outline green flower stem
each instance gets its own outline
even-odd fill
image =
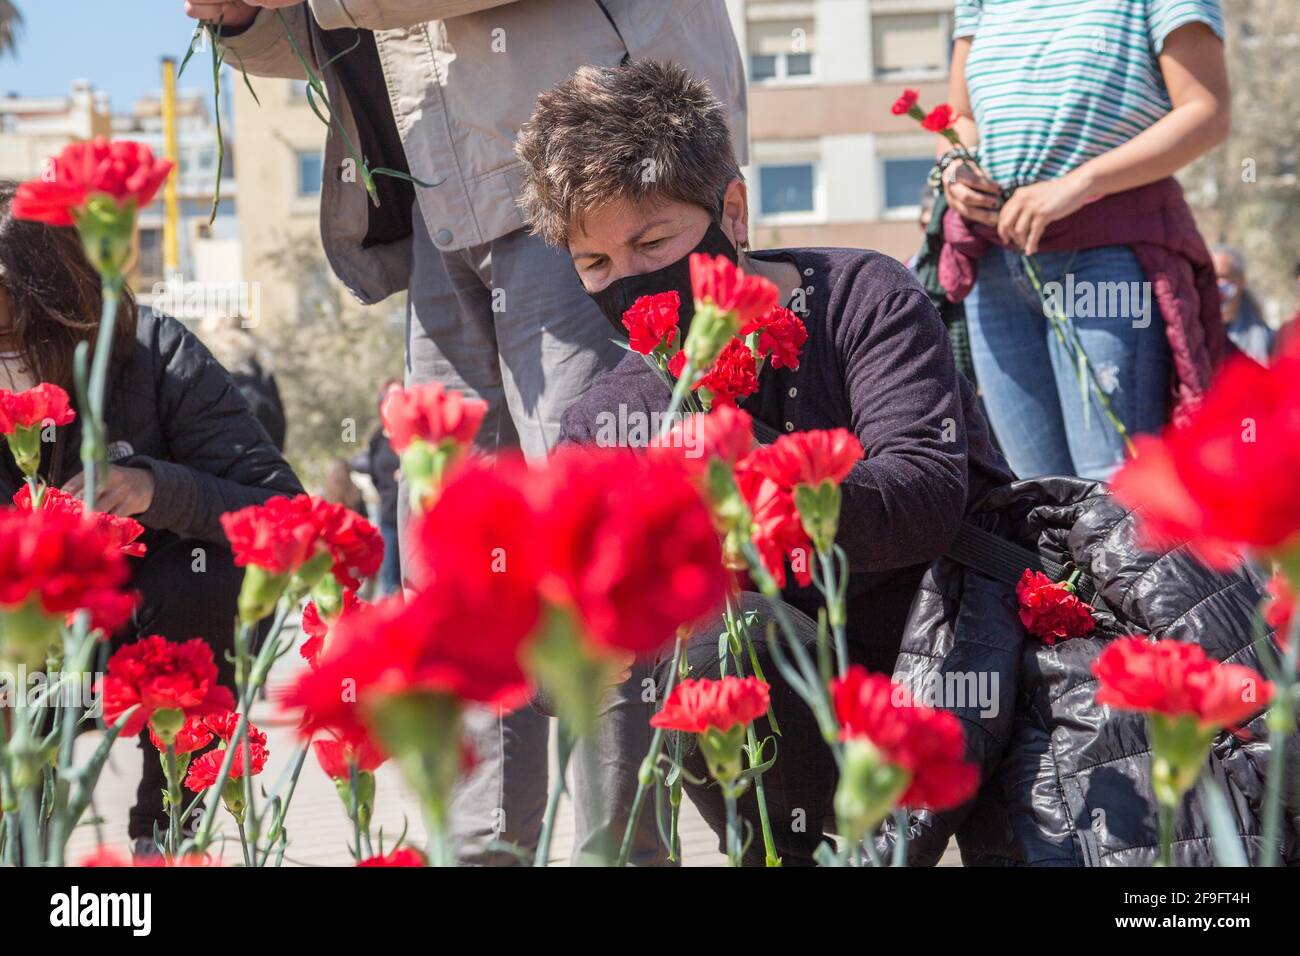
[[[838,674],[841,678],[847,675],[850,662],[846,630],[847,611],[846,604],[846,589],[849,575],[837,575],[836,566],[844,554],[837,544],[833,551],[818,550],[817,556],[821,571],[818,587],[827,603],[827,608],[835,649]]]
[[[60,705],[59,718],[58,779],[56,783],[55,804],[49,837],[49,863],[55,866],[64,866],[66,844],[80,814],[71,807],[69,801],[70,786],[76,772],[73,766],[73,752],[76,735],[77,713],[75,707]],[[89,671],[97,642],[89,632],[89,613],[83,610],[76,613],[72,630],[65,635],[64,674],[69,670],[78,678]],[[87,792],[93,789],[96,779],[83,782]]]
[[[568,767],[576,741],[565,720],[559,720],[557,731],[557,747],[558,767],[556,775],[552,781],[541,834],[534,858],[534,867],[544,867],[549,864],[551,844],[560,800],[566,789],[566,776]]]
[[[674,385],[669,406],[665,415],[661,422],[661,429],[658,437],[662,440],[667,437],[672,428],[672,424],[680,412],[684,402],[691,391],[695,373],[691,360],[687,358],[681,374]]]
[[[265,866],[269,861],[272,850],[279,841],[280,845],[276,867],[283,856],[285,836],[284,821],[296,790],[309,746],[308,741],[302,741],[297,745],[290,767],[289,789],[280,803],[268,833],[266,847],[258,866]]]
[[[254,662],[245,687],[240,688],[239,703],[239,717],[215,781],[205,792],[205,806],[198,831],[181,849],[182,853],[191,850],[201,853],[206,851],[212,841],[212,833],[217,814],[217,807],[222,801],[222,792],[229,775],[236,746],[246,737],[249,724],[249,712],[258,689],[265,679],[273,662],[287,650],[278,648],[279,636],[292,605],[288,600],[281,600],[272,628]]]
[[[1114,409],[1106,392],[1102,387],[1089,357],[1078,340],[1067,317],[1053,310],[1048,317],[1059,342],[1064,349],[1079,356],[1086,372],[1092,392],[1104,414],[1123,442],[1127,453],[1131,456],[1136,454],[1134,445],[1127,428]],[[1027,255],[1021,255],[1021,262],[1041,302],[1046,306],[1046,301],[1036,259]]]
[[[121,276],[103,276],[101,282],[102,311],[85,393],[86,401],[81,440],[81,454],[84,477],[83,501],[90,510],[95,508],[97,489],[98,467],[107,454],[104,442],[104,402],[108,368],[112,349],[123,281]]]
[[[892,866],[897,867],[907,867],[907,847],[910,831],[910,816],[908,810],[902,806],[895,809],[895,827],[896,835],[893,850]],[[868,834],[862,843],[874,843],[872,835]]]
[[[680,812],[684,787],[680,772],[669,788],[670,822],[670,827],[668,860],[672,862],[681,862],[681,852],[679,832]]]
[[[783,864],[776,850],[766,799],[762,772],[754,774],[753,780],[765,852],[765,862],[767,867],[779,867]],[[758,666],[748,627],[736,604],[734,594],[728,593],[724,611],[728,632],[737,634],[747,648],[758,679],[765,681]],[[750,756],[750,765],[754,767],[754,755],[759,753],[757,736],[752,723],[747,728],[747,752]],[[745,676],[745,659],[739,654],[733,654],[738,676]],[[680,776],[675,783],[680,785]],[[769,718],[772,709],[769,705]]]
[[[1267,718],[1270,752],[1263,812],[1263,865],[1269,867],[1281,866],[1282,798],[1286,743],[1296,727],[1295,701],[1297,664],[1300,657],[1300,613],[1295,613],[1290,621],[1278,684]]]
[[[621,867],[626,866],[630,857],[631,849],[639,818],[648,789],[655,779],[655,769],[664,738],[663,728],[655,728],[648,751],[640,766],[638,773],[638,783],[618,857],[615,865]],[[665,699],[670,695],[676,682],[683,651],[683,642],[679,637],[675,642],[664,695]]]
[[[169,825],[166,841],[166,848],[169,859],[175,861],[180,843],[181,822],[180,811],[183,798],[180,785],[178,761],[174,743],[168,743],[163,754],[164,769],[167,785],[167,794]]]
[[[1166,867],[1172,866],[1172,848],[1175,817],[1177,806],[1162,802],[1158,804],[1159,852],[1157,866]]]
[[[824,738],[835,756],[838,764],[842,758],[838,740],[839,728],[833,714],[828,689],[821,680],[817,666],[799,640],[786,611],[780,589],[762,562],[751,540],[743,543],[742,549],[749,567],[749,573],[771,605],[773,613],[795,659],[797,671],[790,671],[788,662],[780,652],[774,653],[774,659],[785,678],[807,703],[815,716]]]
[[[742,867],[741,835],[737,803],[737,796],[732,786],[724,784],[722,788],[726,810],[726,842],[728,862],[729,867]]]

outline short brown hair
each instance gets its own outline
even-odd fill
[[[540,94],[533,114],[517,136],[516,152],[526,166],[521,205],[533,232],[555,247],[567,245],[571,225],[580,225],[588,213],[612,202],[663,199],[685,201],[718,216],[723,192],[739,174],[725,109],[705,84],[675,64],[641,61],[617,67],[584,66],[555,88]]]

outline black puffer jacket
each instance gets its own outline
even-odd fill
[[[219,515],[282,494],[294,495],[302,490],[296,476],[272,443],[228,374],[201,342],[176,320],[141,308],[132,359],[115,362],[110,371],[105,414],[111,464],[151,469],[155,483],[152,506],[137,518],[148,529],[144,540],[151,550],[167,534],[224,544]],[[80,471],[80,420],[57,430],[55,441],[43,449],[41,473],[50,484],[60,486]],[[11,455],[0,455],[0,493],[8,503],[23,482]]]
[[[1090,665],[1108,641],[1127,632],[1197,642],[1215,659],[1258,667],[1252,628],[1265,583],[1249,568],[1222,575],[1203,568],[1182,549],[1152,556],[1136,547],[1135,515],[1115,502],[1100,484],[1069,478],[1047,478],[1015,483],[992,493],[971,516],[973,521],[1061,564],[1073,563],[1093,576],[1097,627],[1092,635],[1048,646],[1029,636],[1019,622],[1014,588],[946,558],[928,571],[915,602],[894,677],[934,702],[944,677],[984,680],[994,702],[990,708],[968,698],[965,706],[946,706],[963,720],[969,757],[981,766],[981,788],[973,801],[953,812],[914,814],[908,852],[912,865],[933,865],[954,833],[965,865],[1150,866],[1157,856],[1157,821],[1144,716],[1099,706]],[[1252,862],[1259,858],[1264,769],[1270,750],[1262,714],[1245,727],[1249,740],[1222,733],[1207,767],[1227,798],[1239,836]],[[1197,792],[1188,796],[1176,821],[1174,864],[1212,865],[1214,854],[1206,814]],[[1284,860],[1298,862],[1296,788],[1287,786]],[[882,839],[887,848],[894,840],[888,827]]]

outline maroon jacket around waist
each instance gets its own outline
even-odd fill
[[[1196,404],[1230,349],[1223,323],[1212,260],[1176,180],[1170,177],[1148,185],[1094,200],[1069,216],[1048,226],[1039,244],[1043,253],[1119,245],[1131,247],[1152,289],[1172,351],[1175,416]],[[950,300],[959,303],[970,291],[978,276],[978,261],[992,245],[1001,245],[995,228],[967,221],[950,208],[943,221],[945,243],[940,256],[939,278]]]

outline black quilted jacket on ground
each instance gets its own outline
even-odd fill
[[[152,548],[167,535],[224,543],[219,515],[279,495],[291,495],[302,491],[299,482],[227,372],[200,341],[175,319],[141,308],[132,358],[111,365],[105,413],[109,456],[113,464],[151,469],[155,483],[153,504],[138,518],[147,530],[145,541]],[[56,432],[55,441],[44,447],[41,470],[46,480],[59,487],[80,470],[80,419]],[[7,503],[21,486],[22,477],[7,450],[0,457],[0,505]]]
[[[1252,629],[1265,582],[1249,568],[1222,575],[1203,568],[1181,549],[1153,556],[1136,547],[1135,516],[1113,500],[1101,485],[1072,478],[1049,478],[1014,483],[989,495],[972,520],[1058,562],[1071,562],[1091,573],[1097,592],[1094,634],[1048,647],[1027,634],[1019,622],[1013,588],[944,558],[923,579],[894,675],[918,694],[948,674],[974,674],[997,680],[997,704],[982,711],[977,701],[952,709],[964,723],[969,757],[981,767],[981,790],[967,806],[943,814],[914,814],[908,852],[912,865],[934,865],[953,834],[966,865],[1049,866],[1149,866],[1157,855],[1157,821],[1144,716],[1099,706],[1090,665],[1108,641],[1127,632],[1197,642],[1215,659],[1258,667]],[[1225,732],[1218,740],[1203,776],[1212,775],[1227,798],[1237,832],[1252,863],[1259,857],[1264,770],[1270,751],[1262,715],[1244,727],[1248,740]],[[1175,865],[1212,865],[1216,857],[1200,793],[1187,796],[1176,823]],[[1296,759],[1291,759],[1286,787],[1284,858],[1294,865],[1300,856],[1296,837],[1300,806]],[[882,843],[892,845],[893,833],[886,828]],[[1287,749],[1300,751],[1294,734]]]

